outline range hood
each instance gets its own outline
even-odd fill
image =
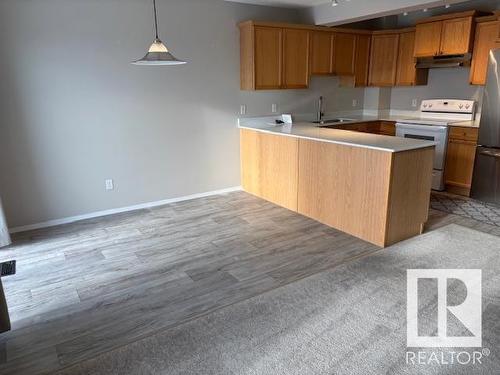
[[[417,60],[416,68],[426,69],[427,68],[445,68],[466,66],[470,65],[472,55],[469,53],[466,54],[457,55],[435,56],[431,57],[419,58]]]

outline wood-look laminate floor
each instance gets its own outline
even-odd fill
[[[0,374],[34,374],[54,371],[205,314],[362,256],[384,250],[242,192],[188,201],[152,209],[117,215],[16,235],[12,246],[0,251],[0,261],[17,259],[17,274],[3,279],[13,327],[11,332],[0,335]],[[500,236],[500,228],[432,210],[428,231],[453,222]]]

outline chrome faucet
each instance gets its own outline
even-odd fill
[[[318,123],[321,123],[323,119],[324,115],[323,108],[323,98],[324,97],[320,96],[318,102],[317,120]]]

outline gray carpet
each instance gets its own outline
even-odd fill
[[[500,374],[500,238],[455,225],[445,227],[399,244],[370,256],[291,284],[216,312],[64,370],[59,374],[274,374],[468,374]],[[407,268],[479,268],[483,270],[483,347],[490,350],[491,354],[483,359],[483,365],[407,365],[405,361],[406,345],[406,272]],[[431,314],[436,307],[435,288],[428,288],[421,298],[425,309]],[[432,330],[432,323],[425,322],[423,329]]]

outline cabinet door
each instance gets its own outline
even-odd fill
[[[446,184],[456,187],[468,189],[471,187],[474,164],[476,149],[476,143],[474,142],[452,139],[450,139],[448,145],[445,172],[445,180]]]
[[[245,129],[241,129],[240,134],[241,169],[242,185],[245,191],[260,197],[276,204],[294,211],[297,211],[298,159],[298,138],[273,135]]]
[[[261,27],[255,27],[255,89],[278,89],[282,87],[282,46],[283,32],[281,28]]]
[[[470,48],[472,29],[472,17],[461,18],[451,19],[443,21],[441,37],[440,54],[443,55],[464,54],[469,52]]]
[[[285,29],[284,32],[283,57],[284,67],[284,87],[290,89],[307,88],[309,83],[309,49],[310,33],[308,30],[292,29]]]
[[[378,133],[382,135],[395,136],[396,134],[396,130],[395,123],[393,122],[385,121],[381,121],[380,124],[380,133]]]
[[[355,65],[356,43],[356,35],[352,34],[344,33],[337,33],[334,37],[333,60],[333,67],[334,73],[341,76],[344,75],[353,76],[355,73]]]
[[[323,75],[332,73],[332,58],[333,38],[333,34],[329,32],[316,31],[311,34],[311,74]]]
[[[370,54],[371,40],[371,36],[367,35],[357,35],[356,48],[355,71],[355,87],[363,87],[368,85],[369,65]]]
[[[416,25],[415,48],[414,53],[414,57],[424,57],[435,56],[439,54],[441,43],[441,39],[442,21],[436,22],[424,23]]]
[[[416,72],[415,63],[413,55],[415,44],[415,32],[409,32],[400,34],[399,50],[398,57],[398,63],[397,72],[396,85],[401,86],[411,86],[415,84],[415,80]]]
[[[416,69],[416,64],[414,56],[415,36],[415,32],[406,32],[400,34],[396,82],[396,86],[410,86],[427,84],[428,70],[426,69]]]
[[[370,86],[394,86],[396,81],[396,80],[399,34],[381,34],[372,36],[372,42],[370,68]]]
[[[486,82],[487,69],[489,60],[489,53],[491,49],[500,47],[500,45],[496,43],[500,28],[500,22],[496,21],[490,22],[478,23],[476,27],[476,33],[470,80],[471,84],[480,85],[484,85]]]

